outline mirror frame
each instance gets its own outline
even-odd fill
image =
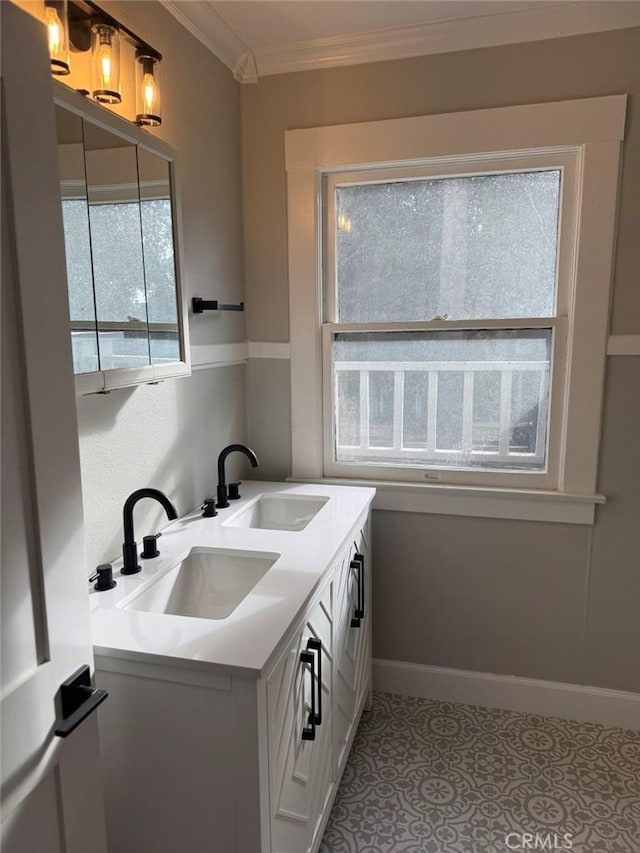
[[[178,313],[178,329],[181,357],[179,361],[155,365],[151,364],[140,367],[111,369],[75,375],[76,395],[104,393],[121,388],[131,387],[141,384],[156,384],[164,379],[191,375],[191,366],[187,304],[183,286],[182,265],[182,232],[180,194],[176,151],[171,146],[97,104],[58,81],[53,80],[54,103],[85,120],[138,146],[167,161],[169,166],[176,289],[176,298]]]

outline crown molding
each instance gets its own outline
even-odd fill
[[[196,0],[186,3],[175,0],[158,0],[162,5],[190,32],[232,71],[234,78],[240,82],[257,82],[257,72],[252,52],[249,48],[215,10],[213,4],[204,0]]]
[[[375,31],[367,33],[294,43],[278,47],[267,47],[256,49],[254,54],[259,76],[263,76],[332,67],[401,59],[418,56],[548,39],[640,25],[640,4],[598,4],[587,3],[574,3],[520,10],[492,15]]]
[[[238,58],[232,70],[234,78],[241,83],[254,83],[258,82],[258,71],[255,59],[254,53],[248,50]]]
[[[483,16],[395,28],[390,28],[349,35],[250,49],[215,11],[214,3],[201,0],[187,4],[172,0],[159,1],[194,35],[231,69],[235,79],[242,83],[257,82],[259,77],[301,71],[401,59],[418,56],[558,38],[594,32],[640,26],[640,3],[618,2],[567,2]]]

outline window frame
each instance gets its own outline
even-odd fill
[[[333,172],[323,174],[323,315],[322,336],[323,362],[323,472],[330,477],[353,477],[386,481],[433,482],[470,485],[507,486],[554,489],[559,479],[560,446],[566,379],[567,325],[575,279],[575,250],[577,215],[577,187],[579,148],[573,146],[565,149],[531,151],[505,156],[495,153],[487,157],[441,158],[408,168],[386,169],[362,169],[352,172]],[[551,170],[560,172],[554,310],[548,317],[513,317],[488,319],[373,323],[340,323],[337,317],[337,280],[335,242],[335,190],[341,186],[487,175],[526,173]],[[484,329],[508,330],[519,329],[552,329],[548,402],[546,414],[547,450],[545,467],[538,471],[519,471],[461,468],[428,464],[418,467],[342,462],[334,458],[336,428],[333,392],[335,380],[331,345],[334,335],[343,332],[364,333],[368,331],[444,331]]]
[[[292,468],[293,479],[336,479],[335,471],[325,469],[324,412],[328,364],[323,359],[322,335],[331,334],[328,325],[323,334],[323,189],[328,176],[375,168],[398,169],[451,162],[482,161],[489,165],[492,159],[573,152],[576,165],[575,208],[576,247],[572,261],[575,289],[566,315],[567,351],[562,412],[563,431],[557,446],[557,481],[530,483],[519,474],[511,483],[497,479],[477,486],[462,472],[462,481],[418,482],[407,477],[405,468],[387,480],[374,473],[365,482],[382,484],[381,506],[392,509],[456,512],[457,497],[461,514],[593,523],[595,505],[605,499],[596,494],[596,484],[621,151],[626,110],[626,95],[597,98],[289,131],[285,132],[288,208],[290,318],[291,322]],[[339,477],[339,482],[363,482],[363,478],[353,471],[349,478]]]

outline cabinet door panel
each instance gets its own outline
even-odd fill
[[[358,550],[364,557],[364,575],[363,579],[364,597],[364,615],[362,619],[362,631],[357,651],[356,686],[356,704],[357,710],[361,708],[366,694],[371,690],[371,657],[372,651],[371,647],[372,625],[371,575],[372,569],[371,534],[371,513],[366,518],[357,538]]]
[[[362,530],[343,558],[337,571],[336,616],[336,636],[335,645],[336,653],[335,714],[336,753],[338,777],[342,774],[348,754],[348,750],[365,694],[369,688],[370,628],[370,550],[368,538],[368,523]],[[351,565],[356,553],[364,555],[364,616],[360,617],[357,624],[352,624],[358,602],[359,571]]]
[[[267,698],[269,733],[270,798],[272,853],[306,853],[314,848],[322,816],[333,786],[332,701],[331,693],[332,677],[333,584],[329,584],[319,601],[310,611],[305,622],[267,680]],[[301,661],[301,652],[306,651],[309,638],[321,641],[321,675],[322,723],[316,726],[314,740],[302,740],[302,731],[308,724],[312,701],[312,690],[317,690],[317,661],[313,664],[316,677],[312,678],[311,667]]]
[[[356,704],[356,666],[357,654],[354,654],[354,647],[361,635],[362,627],[352,627],[351,620],[354,614],[357,600],[357,579],[350,565],[351,555],[349,551],[343,557],[339,566],[337,576],[338,580],[336,594],[336,653],[335,718],[336,754],[338,773],[342,771],[347,756],[346,749],[355,714]]]

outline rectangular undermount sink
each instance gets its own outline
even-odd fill
[[[195,547],[191,549],[185,557],[127,604],[125,609],[211,619],[223,619],[229,616],[246,597],[281,555],[273,553]]]
[[[237,527],[267,529],[285,531],[300,531],[304,529],[328,501],[328,497],[301,495],[266,494],[261,496],[244,510],[225,523],[227,526]]]

